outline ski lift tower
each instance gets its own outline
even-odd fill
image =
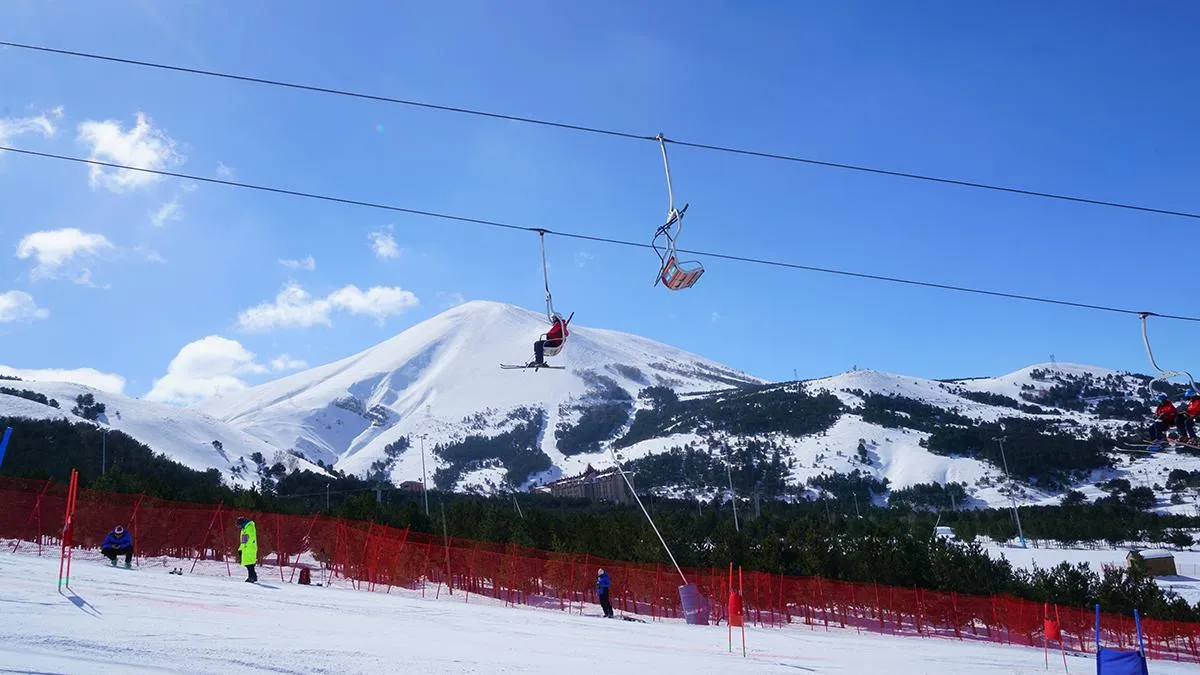
[[[1027,548],[1019,518],[1019,514],[1015,498],[1015,490],[1008,469],[1004,449],[1004,437],[997,437],[993,439],[999,443],[1002,457],[1002,461],[1009,490],[1009,494],[1012,506],[1014,518],[1018,532],[1019,539],[1022,548]]]

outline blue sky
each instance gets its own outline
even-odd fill
[[[438,3],[137,1],[11,0],[0,5],[0,39],[263,76],[690,140],[1186,210],[1198,210],[1197,6],[1164,2],[1151,14],[1121,3],[654,2],[447,1]],[[88,368],[117,376],[125,394],[181,401],[355,353],[465,299],[493,299],[538,309],[542,296],[536,236],[167,179],[152,181],[9,153],[0,157],[0,362],[19,369]],[[0,136],[19,148],[139,162],[174,170],[528,225],[648,242],[667,209],[657,145],[10,49],[0,55]],[[1187,274],[1192,221],[674,147],[671,156],[678,199],[691,203],[681,246],[1163,312],[1200,314]],[[771,379],[825,375],[857,366],[935,377],[996,374],[1050,358],[1147,371],[1136,318],[711,260],[698,286],[678,294],[651,287],[658,261],[650,252],[549,237],[552,286],[558,308],[576,312],[577,323],[644,334]],[[1156,321],[1156,353],[1166,367],[1191,368],[1197,325]]]

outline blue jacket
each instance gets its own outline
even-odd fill
[[[610,586],[610,580],[609,576],[606,571],[606,573],[599,575],[597,579],[597,587],[598,591],[608,590]]]
[[[117,549],[132,548],[132,539],[128,529],[120,535],[116,535],[113,531],[109,533],[104,540],[101,547],[103,549],[113,548]]]

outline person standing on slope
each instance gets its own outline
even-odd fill
[[[1154,414],[1156,419],[1152,424],[1149,431],[1151,445],[1159,442],[1166,440],[1165,436],[1165,432],[1176,424],[1177,411],[1175,405],[1165,393],[1159,396],[1159,404]]]
[[[258,579],[254,568],[257,561],[257,544],[255,523],[251,519],[244,517],[239,517],[236,521],[240,529],[240,541],[238,549],[240,553],[240,564],[246,567],[248,571],[246,582],[256,583]]]
[[[130,570],[133,551],[133,543],[130,534],[121,525],[117,525],[104,539],[101,546],[101,553],[111,561],[112,566],[117,566],[117,556],[123,554],[125,558],[124,567]]]
[[[555,348],[561,346],[568,335],[565,320],[556,311],[552,316],[552,326],[547,332],[544,339],[537,340],[534,344],[535,360],[531,365],[540,366],[545,366],[544,355],[545,348]]]
[[[611,585],[610,578],[605,569],[598,569],[597,586],[598,598],[606,618],[613,618],[613,609],[609,598],[610,586]]]
[[[1196,421],[1200,416],[1200,394],[1189,388],[1185,393],[1185,396],[1188,400],[1185,410],[1177,416],[1177,428],[1179,433],[1180,441],[1186,443],[1194,443],[1197,441],[1196,432]]]

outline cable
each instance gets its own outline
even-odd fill
[[[579,233],[558,231],[537,227],[520,226],[492,220],[455,215],[347,198],[161,170],[135,167],[92,159],[24,149],[0,145],[0,151],[89,165],[140,172],[206,183],[388,211],[525,232],[539,233],[573,239],[644,249],[654,249],[649,244]],[[1148,313],[1143,311],[1036,296],[858,272],[730,254],[679,248],[680,252],[726,260],[892,283],[1091,310],[1140,316]],[[1160,318],[1200,323],[1200,317],[1155,313],[1151,314]]]
[[[524,123],[626,139],[671,143],[695,149],[868,173],[872,174],[1070,202],[1200,220],[1200,213],[1176,210],[970,181],[932,176],[845,163],[820,160],[792,155],[666,138],[660,134],[649,135],[447,105],[443,105],[366,93],[195,68],[0,40],[0,46],[169,71],[354,98]]]

